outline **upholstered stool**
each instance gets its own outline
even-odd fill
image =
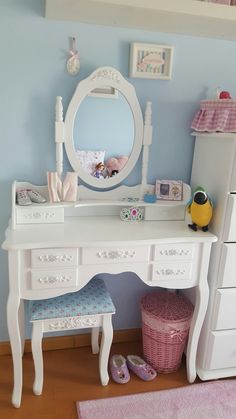
[[[66,294],[61,296],[44,300],[35,301],[31,301],[29,306],[30,314],[30,320],[33,324],[32,337],[32,350],[35,372],[35,378],[33,388],[34,394],[39,395],[42,393],[43,381],[42,337],[44,332],[54,332],[86,328],[92,328],[91,339],[92,353],[99,353],[99,367],[101,384],[105,386],[109,382],[108,367],[108,359],[113,336],[112,320],[112,316],[115,312],[115,307],[102,279],[92,279],[87,285],[78,292]],[[100,351],[98,340],[100,326],[102,330],[102,335]]]

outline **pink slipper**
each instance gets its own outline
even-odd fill
[[[133,355],[128,355],[127,358],[127,364],[129,369],[133,372],[140,378],[145,381],[149,381],[154,379],[157,375],[157,372],[148,364],[141,358],[139,356]]]
[[[125,358],[121,355],[115,355],[111,356],[110,363],[110,369],[112,377],[113,380],[117,383],[122,384],[126,383],[130,380],[130,376]]]

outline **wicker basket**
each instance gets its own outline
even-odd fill
[[[193,306],[185,297],[166,291],[148,293],[141,300],[142,323],[143,351],[145,360],[159,372],[164,373],[170,373],[175,371],[179,368],[186,343],[193,311]]]

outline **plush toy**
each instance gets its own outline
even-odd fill
[[[212,217],[213,207],[211,200],[204,189],[201,187],[197,187],[193,194],[193,196],[187,207],[189,213],[190,213],[192,220],[192,224],[187,225],[193,230],[197,231],[198,227],[204,231],[208,231],[208,226]]]
[[[116,157],[110,157],[106,162],[106,167],[108,171],[110,176],[111,176],[113,171],[116,171],[116,173],[119,173],[128,161],[128,156],[118,156]]]

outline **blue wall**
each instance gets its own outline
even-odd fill
[[[62,95],[65,110],[79,80],[89,75],[97,67],[107,65],[115,67],[127,78],[129,70],[129,48],[131,42],[156,43],[174,45],[173,75],[171,81],[132,79],[143,111],[147,100],[151,100],[153,104],[153,122],[154,132],[150,160],[149,183],[154,182],[156,178],[179,178],[188,183],[190,176],[194,141],[190,134],[190,123],[201,99],[206,97],[218,86],[236,96],[235,73],[236,63],[235,42],[198,38],[179,35],[82,24],[73,22],[51,21],[44,18],[44,0],[0,0],[0,51],[1,55],[0,74],[0,139],[1,143],[0,188],[0,238],[2,243],[10,214],[11,206],[11,185],[13,180],[29,181],[36,184],[46,184],[46,171],[55,170],[54,122],[55,96]],[[138,304],[139,298],[148,288],[133,275],[120,276],[107,280],[117,308],[117,315],[115,321],[115,328],[137,327],[139,323]],[[8,291],[7,262],[7,254],[1,250],[0,259],[1,272],[0,279],[0,341],[8,340],[5,311]],[[81,60],[81,70],[78,76],[70,76],[65,69],[70,36],[76,36]],[[135,183],[140,181],[135,170],[130,181]]]

